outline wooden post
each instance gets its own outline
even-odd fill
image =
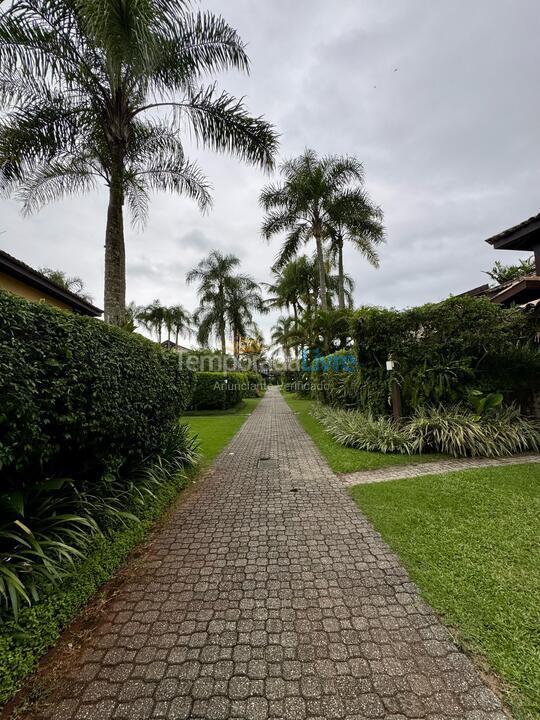
[[[392,378],[391,392],[392,402],[392,407],[393,417],[396,422],[400,421],[402,413],[401,400],[401,396],[400,387],[394,376]]]
[[[534,247],[535,267],[535,272],[536,276],[540,276],[540,243]]]

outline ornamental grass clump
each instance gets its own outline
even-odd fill
[[[460,404],[449,407],[425,407],[417,410],[415,414],[398,425],[390,418],[384,416],[376,418],[358,411],[349,411],[319,406],[312,412],[329,434],[342,445],[368,451],[387,453],[417,454],[437,452],[458,457],[499,457],[511,455],[515,453],[540,450],[540,422],[523,417],[515,406],[490,411],[480,416],[476,415]]]
[[[333,438],[342,445],[368,451],[377,451],[385,453],[395,453],[410,454],[415,451],[407,433],[391,420],[385,417],[375,418],[369,414],[358,411],[350,411],[330,408],[320,405],[315,407],[313,414]]]

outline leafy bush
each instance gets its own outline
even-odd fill
[[[476,415],[462,406],[457,405],[448,408],[436,407],[427,407],[420,409],[409,419],[398,425],[391,418],[383,417],[375,419],[371,415],[358,411],[350,411],[320,406],[314,410],[314,415],[334,439],[342,445],[369,451],[394,452],[405,454],[414,454],[426,452],[439,452],[457,457],[476,456],[493,457],[506,456],[519,452],[540,451],[540,422],[525,419],[516,407],[493,410],[481,416]]]
[[[249,383],[247,374],[240,372],[197,372],[195,378],[195,386],[190,408],[194,410],[209,409],[226,409],[234,406],[240,402]]]
[[[2,512],[0,528],[0,619],[13,615],[17,619],[21,604],[31,604],[39,599],[43,590],[57,585],[73,572],[73,566],[95,542],[97,536],[103,536],[115,531],[118,527],[132,524],[144,516],[146,505],[153,502],[162,485],[169,483],[187,466],[193,465],[197,458],[197,441],[189,436],[187,427],[177,423],[162,454],[149,463],[143,463],[127,477],[116,473],[107,473],[98,480],[77,482],[65,479],[55,479],[41,482],[28,488],[11,490],[0,495],[0,508]]]
[[[7,701],[18,688],[22,679],[32,671],[42,654],[57,640],[62,629],[67,625],[102,584],[107,581],[126,558],[130,550],[147,536],[154,522],[170,504],[187,481],[183,468],[196,460],[197,444],[187,433],[187,427],[178,425],[165,454],[154,463],[141,465],[129,479],[132,491],[125,493],[126,483],[108,486],[109,500],[102,493],[98,495],[100,507],[113,505],[105,520],[101,518],[99,531],[94,534],[82,557],[75,558],[75,564],[63,567],[61,587],[47,582],[40,589],[40,596],[32,606],[22,606],[16,620],[5,614],[0,627],[0,703]],[[92,506],[93,498],[83,497],[78,507],[79,512]],[[117,513],[119,499],[123,513]],[[68,495],[67,502],[72,503],[74,498]],[[90,514],[95,517],[95,507]],[[33,526],[31,518],[28,523]]]
[[[44,303],[32,303],[5,292],[0,292],[0,395],[2,399],[0,418],[0,465],[4,485],[17,486],[26,480],[33,483],[44,477],[98,478],[106,471],[135,464],[160,452],[180,415],[190,400],[192,389],[192,374],[181,365],[177,355],[165,352],[155,343],[92,319],[57,310]]]
[[[496,392],[504,393],[506,401],[518,401],[524,405],[531,392],[540,389],[540,355],[535,339],[538,322],[533,315],[516,308],[504,308],[486,299],[464,296],[401,311],[371,307],[360,308],[354,315],[351,332],[355,339],[361,377],[358,382],[359,392],[348,396],[346,403],[375,413],[388,412],[388,374],[385,369],[386,360],[391,356],[396,362],[395,376],[401,387],[404,412],[409,413],[424,405],[453,404],[466,400],[469,390],[476,389],[485,393]],[[330,388],[331,402],[342,403],[338,396],[341,379],[329,377],[326,381]],[[337,384],[338,392],[331,387]]]
[[[407,433],[405,432],[391,420],[385,417],[375,418],[370,414],[352,410],[333,409],[320,405],[313,410],[313,414],[326,430],[336,441],[345,446],[372,452],[412,454],[414,450],[414,444]]]
[[[242,397],[248,397],[252,398],[261,396],[266,386],[265,382],[261,374],[251,371],[246,371],[247,387],[242,392]]]

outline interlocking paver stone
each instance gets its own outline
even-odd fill
[[[101,720],[128,718],[272,720],[314,718],[370,718],[505,719],[501,706],[465,656],[459,652],[431,609],[423,602],[396,558],[348,496],[275,388],[271,388],[204,480],[153,539],[147,559],[111,601],[109,609],[48,704],[33,717]],[[260,466],[259,458],[270,458],[276,462]]]
[[[399,479],[412,478],[430,474],[441,474],[461,470],[530,463],[540,463],[540,453],[523,453],[507,457],[493,458],[448,458],[443,460],[423,463],[415,463],[403,466],[392,466],[369,471],[361,471],[339,475],[344,485],[349,486],[394,480]]]

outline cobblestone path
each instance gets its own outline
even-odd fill
[[[439,461],[387,467],[369,471],[361,471],[339,475],[342,483],[348,486],[399,479],[418,477],[423,475],[440,474],[462,470],[531,463],[540,463],[540,455],[531,453],[498,458],[451,458]]]
[[[398,561],[360,513],[275,388],[271,389],[215,464],[213,471],[157,534],[139,573],[124,585],[59,688],[44,713],[34,716],[58,720],[229,719],[359,719],[501,720],[506,717],[493,693],[486,687],[466,657],[456,649],[443,626],[418,595]]]

